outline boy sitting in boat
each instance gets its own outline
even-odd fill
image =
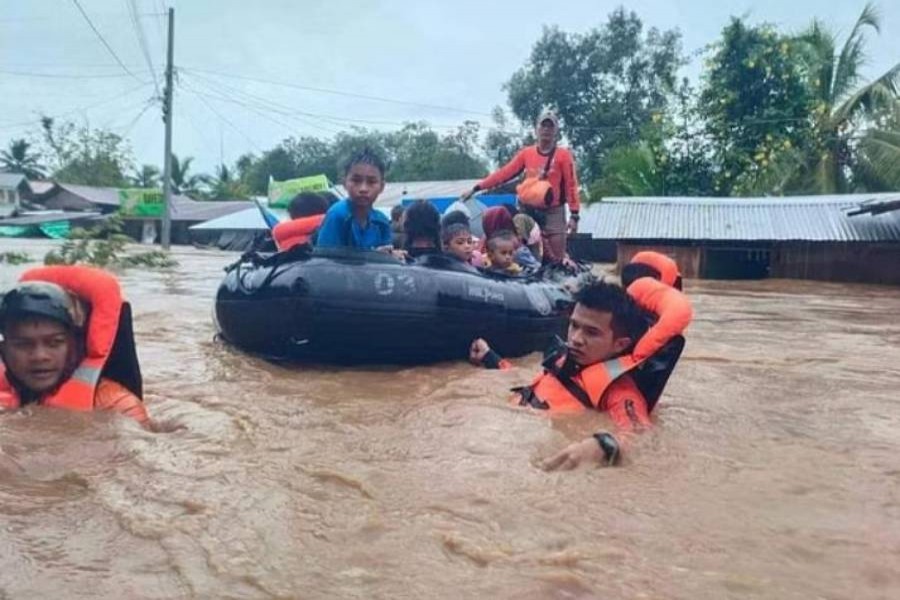
[[[339,201],[329,208],[319,230],[316,245],[320,247],[351,247],[366,250],[374,249],[388,251],[392,250],[392,236],[390,220],[379,211],[372,209],[375,201],[384,188],[385,165],[381,158],[369,148],[365,148],[350,157],[345,166],[344,186],[349,197]]]
[[[404,249],[408,258],[414,259],[424,255],[441,253],[440,220],[440,215],[435,207],[429,202],[425,200],[416,200],[406,210],[403,218],[404,244]]]

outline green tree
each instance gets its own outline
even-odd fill
[[[708,62],[699,101],[704,110],[706,134],[711,138],[718,170],[716,191],[721,194],[767,191],[782,192],[780,188],[770,188],[779,173],[786,174],[785,188],[796,184],[796,177],[783,165],[796,161],[797,153],[806,151],[813,128],[811,113],[813,98],[807,82],[807,71],[796,40],[781,34],[770,25],[749,26],[740,19],[735,18],[723,30],[721,40],[714,45],[714,54]]]
[[[815,104],[813,111],[815,130],[814,144],[803,167],[805,189],[819,193],[851,192],[855,184],[865,188],[877,187],[887,181],[896,181],[897,167],[900,163],[900,130],[896,129],[898,96],[900,89],[900,62],[872,81],[863,84],[861,70],[865,62],[866,31],[880,32],[880,18],[873,5],[867,4],[843,44],[838,48],[837,37],[817,20],[798,38],[805,46]],[[854,173],[853,164],[860,165]]]
[[[212,200],[229,200],[246,199],[250,194],[246,186],[238,179],[234,175],[232,170],[228,168],[226,164],[221,164],[216,169],[215,175],[212,179],[208,181],[209,189],[207,197]]]
[[[173,193],[186,195],[190,197],[201,197],[210,180],[210,176],[203,174],[194,174],[190,173],[190,168],[194,158],[189,156],[181,159],[173,152],[170,176]]]
[[[494,167],[499,167],[506,163],[524,146],[534,142],[533,133],[513,123],[511,117],[498,105],[492,112],[493,127],[486,133],[483,149]]]
[[[40,164],[40,157],[35,153],[29,151],[31,144],[24,139],[14,139],[10,141],[8,149],[0,152],[0,167],[15,173],[21,173],[31,180],[38,180],[44,178],[45,167]]]
[[[42,154],[49,159],[53,178],[62,182],[94,186],[125,187],[129,185],[127,174],[133,170],[133,162],[127,141],[117,134],[101,129],[92,129],[86,125],[78,126],[71,122],[57,123],[53,118],[43,117],[41,121],[41,132],[44,149]]]
[[[160,171],[157,167],[147,164],[143,164],[140,170],[134,172],[131,178],[131,184],[136,187],[149,189],[154,188],[159,188],[161,184],[161,176]]]
[[[506,86],[511,110],[529,130],[542,107],[549,105],[556,107],[564,124],[563,131],[577,153],[583,180],[589,181],[601,176],[608,155],[612,148],[637,142],[643,129],[656,113],[663,112],[675,90],[677,71],[684,63],[680,43],[680,33],[675,30],[661,32],[653,28],[644,33],[643,24],[636,14],[621,7],[610,14],[606,23],[583,34],[568,34],[556,28],[545,28],[542,36],[534,46],[526,64],[514,74]]]

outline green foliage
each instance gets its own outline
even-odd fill
[[[43,261],[48,265],[63,265],[86,264],[100,267],[121,268],[137,267],[154,268],[168,268],[177,266],[178,262],[166,252],[157,250],[129,254],[127,247],[133,240],[122,233],[122,220],[115,215],[99,226],[89,230],[80,228],[73,229],[68,238],[58,251],[49,251]]]
[[[180,160],[174,152],[171,159],[172,163],[170,176],[171,180],[172,190],[173,194],[183,194],[193,198],[202,197],[206,187],[212,179],[208,176],[203,174],[190,174],[190,167],[194,159],[193,157],[186,157]]]
[[[808,146],[814,124],[812,113],[815,104],[812,92],[808,85],[807,70],[796,40],[779,33],[770,25],[749,26],[740,19],[734,19],[723,31],[721,40],[714,46],[713,56],[709,59],[699,100],[705,108],[705,129],[713,143],[718,172],[715,192],[721,194],[739,193],[760,187],[760,182],[771,179],[774,165],[783,164],[780,154]]]
[[[161,186],[161,174],[159,169],[152,165],[145,164],[137,171],[133,175],[130,180],[132,186],[137,188],[146,189],[159,189]]]
[[[69,183],[95,186],[126,187],[130,184],[126,173],[133,171],[131,153],[128,143],[120,135],[101,129],[92,129],[87,126],[78,126],[71,122],[57,123],[52,117],[42,117],[41,124],[43,154],[51,166],[53,179]]]
[[[511,119],[501,107],[497,106],[492,110],[492,119],[495,125],[487,132],[483,147],[484,151],[496,167],[506,164],[523,146],[533,143],[533,135],[526,130],[513,124]]]
[[[338,133],[331,141],[312,137],[288,138],[276,147],[258,157],[248,153],[237,160],[236,168],[241,181],[250,193],[265,194],[270,176],[279,181],[324,173],[333,183],[343,180],[343,166],[351,155],[367,145],[383,157],[388,167],[387,179],[397,181],[411,181],[477,178],[487,174],[486,164],[478,155],[479,126],[476,122],[466,121],[454,131],[442,136],[433,130],[425,123],[408,123],[398,130],[389,132],[357,128]]]
[[[45,168],[40,163],[40,158],[37,154],[30,152],[31,144],[24,139],[14,139],[10,141],[8,149],[0,152],[0,167],[14,173],[20,173],[30,180],[37,179],[43,179]]]
[[[4,263],[12,265],[19,265],[28,263],[33,261],[32,257],[25,252],[11,251],[8,251],[0,253],[0,263]]]
[[[676,30],[661,32],[653,28],[644,33],[643,23],[635,13],[619,8],[610,14],[606,23],[583,34],[568,34],[556,28],[545,28],[524,67],[515,72],[506,86],[511,110],[526,128],[532,128],[536,117],[546,104],[556,107],[563,122],[563,134],[568,138],[578,157],[583,181],[601,178],[610,152],[613,148],[638,142],[642,131],[651,121],[654,114],[664,113],[675,92],[678,69],[686,62],[681,54],[680,35]]]

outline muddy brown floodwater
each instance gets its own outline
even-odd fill
[[[223,267],[236,255],[179,248],[180,267],[170,273],[127,272],[123,285],[133,305],[148,408],[167,433],[148,433],[123,418],[38,409],[0,416],[0,598],[304,598],[492,598],[875,599],[900,598],[900,289],[799,282],[687,282],[697,313],[684,356],[655,414],[659,427],[643,439],[624,467],[545,474],[536,461],[607,424],[602,414],[555,421],[505,406],[505,389],[530,378],[539,361],[527,356],[510,372],[481,371],[461,362],[414,368],[283,368],[245,355],[213,340],[212,301]],[[49,243],[3,241],[0,250],[22,249],[40,258]],[[0,266],[0,285],[4,290],[26,267]]]

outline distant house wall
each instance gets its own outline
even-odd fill
[[[686,278],[724,279],[752,279],[765,277],[900,285],[900,243],[886,242],[705,242],[675,244],[656,241],[619,242],[617,249],[617,265],[619,269],[630,261],[634,254],[643,250],[657,251],[673,258]]]
[[[799,242],[778,244],[773,248],[770,273],[772,277],[783,278],[797,278],[828,281],[859,282],[900,285],[900,243],[865,243],[861,242],[839,243],[820,243]]]

